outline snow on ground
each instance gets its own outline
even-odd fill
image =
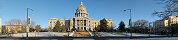
[[[161,38],[132,38],[134,39],[126,38],[117,38],[105,39],[108,40],[178,40],[178,37],[163,37]]]
[[[68,35],[67,31],[66,33],[58,32],[31,32],[27,34],[29,35],[27,36],[32,37],[48,37],[55,36],[64,37],[64,35]],[[108,32],[97,32],[96,35],[101,36],[130,36],[131,34],[132,33],[122,33]],[[15,34],[6,34],[0,35],[0,37],[26,37],[26,33],[19,33]],[[149,36],[149,34],[133,33],[132,34],[132,36]],[[69,32],[69,36],[74,36],[72,35],[76,32]],[[150,36],[162,36],[164,35],[160,35],[150,34]],[[90,32],[89,31],[90,35],[94,35]]]
[[[107,32],[97,32],[98,34],[96,35],[101,36],[130,36],[131,34],[131,33],[121,33],[109,32],[111,33]],[[133,33],[132,32],[132,36],[150,36],[148,35],[153,36],[164,36],[162,35],[149,34],[145,34],[137,33]]]
[[[63,37],[64,35],[68,35],[68,33],[55,32],[31,32],[27,34],[29,35],[27,36],[32,37],[44,37],[57,36]],[[0,35],[0,37],[26,37],[26,34],[28,33],[18,33],[16,34],[6,34]],[[69,32],[69,35],[73,33],[71,32]]]
[[[68,35],[70,36],[74,36],[72,35],[76,32],[73,31],[73,32]]]
[[[90,36],[94,36],[91,31],[90,33],[89,31]]]
[[[104,32],[97,32],[97,34],[95,35],[102,36],[124,36],[126,35],[119,34],[115,34]]]
[[[137,33],[133,33],[132,32],[132,36],[150,36],[148,35],[153,36],[164,36],[162,35],[151,34],[145,34]],[[131,33],[121,33],[129,36],[131,35]]]
[[[161,38],[144,38],[147,39],[153,39],[164,40],[178,40],[178,37],[163,37]]]

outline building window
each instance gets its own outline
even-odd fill
[[[78,28],[79,30],[79,27]]]
[[[80,20],[77,24],[79,25],[77,26],[83,26],[83,22],[81,21]]]
[[[84,20],[84,26],[86,26],[86,20]]]
[[[83,30],[83,27],[80,28]]]
[[[86,30],[86,27],[84,27],[84,30]]]

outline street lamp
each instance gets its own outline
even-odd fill
[[[129,22],[129,26],[132,27],[132,25],[131,21],[132,23],[131,18],[132,17],[131,14],[132,10],[130,9],[126,9],[123,11],[129,11],[130,16],[129,14],[130,17]],[[132,30],[130,30],[131,32],[131,38],[132,36]]]
[[[26,35],[28,39],[28,34],[30,25],[28,24],[30,24],[30,20],[29,13],[28,14],[29,10],[34,11],[32,9],[28,8],[27,9],[27,19],[26,30],[27,35]]]
[[[151,30],[151,23],[153,22],[149,22],[149,36],[150,38]]]

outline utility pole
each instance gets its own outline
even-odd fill
[[[28,30],[29,32],[28,27],[28,21],[29,23],[28,19],[29,20],[28,16],[29,18],[28,11],[28,7],[27,10],[27,19],[26,30],[27,35],[26,35],[28,39]]]
[[[126,9],[123,11],[127,11],[128,10],[130,15],[128,16],[130,16],[129,21],[129,26],[132,27],[132,23],[130,22],[132,22],[131,17],[132,19],[132,13],[131,15],[132,10],[130,9]],[[130,37],[132,37],[132,29],[131,31],[130,29],[131,33]]]
[[[26,36],[28,39],[28,35],[30,24],[30,20],[29,13],[29,9],[32,11],[34,11],[32,9],[28,8],[27,9],[27,19],[26,30],[27,35]]]
[[[150,22],[149,25],[149,36],[150,38],[151,30],[151,23],[153,22]]]

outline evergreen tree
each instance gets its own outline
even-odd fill
[[[120,29],[117,29],[121,32],[125,32],[126,31],[125,27],[125,23],[122,21],[121,21],[118,28]]]
[[[40,25],[36,25],[35,30],[36,28],[36,32],[42,31],[41,30],[41,29]]]
[[[95,30],[97,31],[100,31],[100,26],[99,24],[96,28],[95,26]]]
[[[67,31],[65,25],[63,25],[59,28],[62,29],[61,32],[66,32]]]
[[[65,29],[62,29],[66,26],[63,27],[60,23],[61,22],[57,21],[55,27],[53,29],[54,32],[61,32]]]
[[[105,32],[109,30],[107,30],[108,28],[108,24],[107,26],[108,21],[107,23],[106,19],[104,19],[100,21],[100,30]]]

